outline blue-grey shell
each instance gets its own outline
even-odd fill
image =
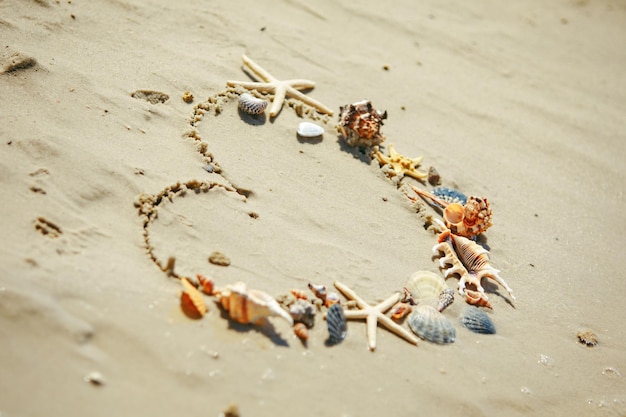
[[[441,199],[450,203],[457,203],[462,205],[466,205],[467,198],[464,194],[456,190],[450,188],[444,187],[438,187],[431,190],[431,193]]]
[[[430,305],[418,305],[408,318],[409,328],[421,338],[434,343],[441,344],[446,344],[453,343],[456,338],[456,330],[450,321],[434,307]]]
[[[470,306],[461,314],[460,319],[461,323],[467,328],[473,332],[483,334],[496,334],[496,329],[494,323],[485,311],[475,306]]]
[[[295,323],[299,322],[304,324],[308,329],[312,328],[314,324],[315,314],[315,309],[314,305],[310,302],[302,299],[298,299],[289,307],[289,312]]]
[[[248,114],[255,115],[263,114],[268,104],[267,100],[260,99],[248,93],[244,93],[239,96],[238,105],[239,109]]]
[[[344,339],[347,333],[347,327],[345,315],[343,309],[339,303],[334,303],[328,310],[326,317],[327,324],[329,335],[327,343],[330,345],[340,344]]]

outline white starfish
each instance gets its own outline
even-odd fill
[[[333,115],[333,111],[318,101],[307,96],[298,90],[313,89],[316,84],[312,81],[301,79],[296,79],[281,81],[277,79],[245,55],[243,55],[244,69],[256,82],[237,81],[227,80],[227,85],[232,87],[239,86],[251,90],[255,90],[266,93],[273,93],[274,95],[269,115],[273,117],[277,115],[281,109],[286,96],[297,99],[313,107],[323,114]]]
[[[335,287],[348,298],[355,301],[360,310],[348,310],[344,311],[346,319],[366,319],[366,328],[369,350],[374,351],[376,347],[376,328],[378,323],[382,324],[386,328],[411,343],[417,345],[419,340],[406,329],[401,327],[388,317],[383,314],[399,301],[402,297],[401,293],[397,292],[382,302],[374,306],[369,305],[352,290],[345,285],[339,282],[334,282]]]

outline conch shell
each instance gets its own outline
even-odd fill
[[[293,327],[293,320],[289,313],[281,307],[279,303],[270,295],[262,291],[254,289],[248,289],[246,284],[242,282],[238,282],[232,285],[228,285],[223,289],[215,290],[214,293],[223,308],[228,311],[230,318],[240,323],[245,324],[249,323],[256,324],[268,317],[273,316],[282,317]]]
[[[507,290],[513,300],[515,300],[512,289],[507,284],[499,275],[500,271],[492,267],[489,262],[489,252],[475,242],[467,238],[453,234],[449,230],[444,232],[439,236],[438,243],[433,248],[433,252],[438,255],[444,254],[439,259],[440,267],[446,269],[444,274],[446,278],[453,274],[458,274],[460,278],[459,283],[459,293],[464,296],[468,303],[481,306],[491,307],[481,284],[482,278],[491,278]]]

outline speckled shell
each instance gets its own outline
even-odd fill
[[[495,325],[487,313],[483,310],[477,307],[472,306],[468,306],[464,311],[459,318],[460,322],[467,328],[473,332],[483,334],[495,334],[496,332]]]
[[[447,308],[447,307],[453,303],[454,299],[454,290],[450,288],[445,288],[439,295],[438,299],[437,310],[441,312]]]
[[[284,318],[290,325],[293,325],[293,320],[289,313],[281,307],[277,301],[270,295],[260,290],[248,289],[244,282],[238,282],[232,285],[229,285],[224,289],[214,291],[220,303],[224,309],[228,311],[230,318],[240,323],[257,323],[263,319],[272,316],[276,316]]]
[[[486,231],[492,224],[491,220],[492,216],[492,212],[488,200],[485,198],[470,196],[464,205],[457,203],[451,203],[445,209],[443,214],[445,223],[452,233],[458,235],[465,237],[472,238]]]
[[[438,187],[431,190],[431,193],[440,199],[449,203],[457,203],[463,205],[465,205],[467,198],[464,194],[456,190],[450,188],[444,187]]]
[[[239,96],[238,102],[238,106],[240,110],[248,114],[253,115],[263,114],[268,104],[267,100],[260,99],[248,93],[244,93]]]
[[[331,306],[328,310],[326,317],[329,336],[327,343],[330,345],[334,345],[342,342],[347,334],[347,325],[345,315],[342,308],[340,304],[336,303]]]
[[[456,330],[450,321],[434,307],[429,305],[419,305],[413,308],[413,312],[409,315],[408,320],[409,326],[413,332],[421,338],[437,344],[444,344],[453,343],[456,338]]]
[[[297,130],[297,134],[301,137],[306,138],[314,138],[320,136],[324,133],[324,128],[318,125],[308,122],[301,122],[298,126]]]
[[[386,138],[380,133],[380,129],[383,124],[383,120],[387,117],[387,113],[376,110],[373,106],[370,100],[362,100],[362,101],[340,107],[339,121],[338,130],[349,146],[366,146],[368,147],[380,145]]]
[[[430,302],[438,299],[441,293],[444,289],[448,288],[445,281],[439,274],[430,271],[422,270],[414,273],[408,280],[405,287],[410,293],[413,300],[419,304],[426,302]]]
[[[310,302],[306,300],[302,299],[297,299],[289,308],[289,313],[293,319],[295,323],[302,323],[308,327],[308,328],[312,328],[314,324],[315,314],[315,309],[314,305]]]

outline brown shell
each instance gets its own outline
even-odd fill
[[[245,283],[239,282],[232,285],[228,285],[225,289],[215,291],[219,301],[223,308],[228,311],[230,318],[240,323],[244,324],[251,323],[255,324],[270,316],[276,316],[284,318],[292,326],[294,321],[287,311],[283,309],[277,301],[270,295],[262,291],[253,289],[248,289]]]
[[[209,311],[200,292],[185,278],[181,278],[181,282],[183,287],[183,291],[181,294],[181,307],[186,314],[191,317],[201,317]]]
[[[454,234],[465,237],[472,238],[486,231],[492,224],[491,220],[492,216],[492,212],[488,200],[485,198],[470,196],[464,206],[457,203],[451,203],[446,206],[443,215],[446,225],[450,230]]]
[[[214,289],[214,284],[213,280],[201,274],[196,274],[197,278],[200,285],[200,287],[205,294],[209,295],[213,295]]]
[[[291,289],[290,292],[296,299],[308,300],[308,298],[307,293],[301,290],[295,289]]]
[[[338,130],[346,141],[349,146],[365,146],[369,147],[378,145],[384,141],[385,137],[380,133],[380,129],[383,124],[383,120],[388,116],[386,112],[377,111],[373,106],[370,100],[362,100],[362,101],[340,107],[339,121]]]
[[[309,336],[309,330],[305,324],[300,322],[297,322],[293,327],[294,333],[300,340],[304,341],[308,340]]]

